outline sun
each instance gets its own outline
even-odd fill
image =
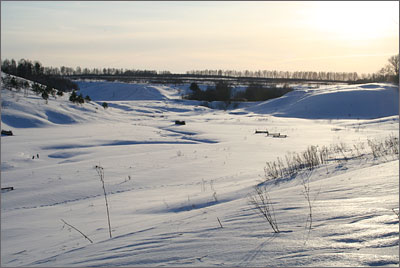
[[[349,41],[354,40],[358,41],[382,38],[392,35],[394,33],[398,34],[399,20],[399,3],[391,1],[390,2],[380,1],[375,2],[363,1],[353,2],[355,1],[345,1],[341,2],[331,1],[323,1],[319,2],[312,2],[311,7],[308,11],[310,27],[336,38],[347,40]]]

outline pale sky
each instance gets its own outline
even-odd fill
[[[103,2],[89,1],[85,2],[29,1],[1,1],[1,58],[39,60],[44,66],[95,67],[101,68],[108,67],[136,69],[167,70],[177,73],[183,73],[189,70],[218,69],[233,70],[327,71],[369,73],[375,72],[385,65],[389,57],[399,52],[399,1],[320,2],[224,1],[193,1],[161,2],[149,1]]]

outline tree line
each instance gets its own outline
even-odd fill
[[[138,70],[134,69],[112,68],[82,68],[79,66],[75,68],[63,66],[59,67],[44,67],[40,62],[36,61],[33,62],[29,60],[21,59],[17,64],[14,59],[10,60],[7,59],[2,62],[2,70],[7,73],[14,72],[12,73],[18,72],[20,67],[21,74],[24,74],[26,69],[27,71],[32,70],[32,73],[38,73],[50,76],[62,76],[85,75],[108,75],[112,76],[116,75],[129,76],[153,76],[159,74],[172,74],[167,71],[158,72],[153,70]]]
[[[294,79],[323,81],[364,82],[390,82],[399,83],[399,54],[392,56],[388,59],[388,63],[376,73],[359,75],[357,72],[327,72],[305,71],[297,71],[291,72],[287,71],[267,70],[259,70],[255,71],[247,70],[242,71],[232,70],[211,70],[207,69],[203,70],[194,70],[185,72],[190,75],[203,76],[236,77],[248,77],[259,78],[282,79]]]
[[[357,72],[326,72],[304,71],[297,71],[291,72],[287,71],[267,70],[256,70],[258,71],[247,70],[241,71],[216,69],[194,70],[188,71],[180,76],[214,77],[251,78],[282,79],[310,80],[321,81],[361,82],[359,83],[374,82],[391,82],[398,83],[399,79],[399,55],[394,55],[388,59],[388,64],[375,73],[359,75]],[[59,67],[44,67],[37,61],[33,62],[29,60],[21,59],[17,64],[14,59],[10,60],[6,59],[2,63],[1,67],[2,71],[11,74],[16,75],[33,80],[34,77],[39,80],[46,76],[48,80],[53,80],[57,77],[80,76],[104,76],[147,77],[159,77],[157,76],[172,77],[179,75],[174,74],[169,71],[144,70],[136,69],[112,68],[82,68],[79,66],[75,68],[63,66]],[[76,86],[71,84],[66,87]]]
[[[361,77],[355,72],[348,73],[344,72],[321,72],[299,71],[291,72],[287,71],[267,70],[260,70],[256,71],[246,70],[242,71],[232,70],[196,70],[188,71],[187,74],[199,76],[211,76],[234,77],[246,77],[259,78],[282,79],[299,79],[304,80],[345,81],[358,81]],[[368,77],[364,74],[365,78]]]
[[[235,77],[271,78],[269,79],[295,79],[304,80],[327,81],[357,82],[390,82],[399,83],[399,72],[398,55],[390,58],[388,64],[375,73],[358,75],[358,72],[325,72],[297,71],[293,72],[285,71],[275,71],[263,70],[253,71],[247,70],[243,71],[229,70],[195,70],[189,71],[186,73],[190,75],[203,76]]]
[[[24,78],[44,85],[50,88],[55,88],[61,91],[67,92],[74,90],[79,90],[78,85],[70,80],[59,75],[53,72],[54,68],[50,67],[45,67],[38,61],[33,62],[29,60],[23,59],[19,60],[18,64],[14,59],[10,60],[7,59],[1,62],[1,70],[5,73],[16,76]]]

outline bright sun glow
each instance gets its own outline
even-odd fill
[[[342,2],[317,2],[313,3],[313,7],[309,9],[310,23],[316,29],[332,35],[333,37],[343,39],[349,41],[355,41],[368,40],[378,38],[387,37],[393,30],[398,29],[399,23],[398,14],[398,2],[367,2],[349,2],[346,1]],[[393,15],[393,10],[397,11],[397,15]]]

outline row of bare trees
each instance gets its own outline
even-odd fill
[[[209,69],[203,70],[196,70],[188,71],[186,74],[200,76],[214,76],[237,77],[271,78],[272,79],[291,79],[337,81],[353,81],[376,82],[390,82],[399,83],[399,55],[394,55],[389,58],[387,64],[376,73],[359,75],[357,72],[326,72],[304,71],[297,71],[291,72],[287,71],[267,70],[259,70],[255,71],[247,70],[242,71],[232,70],[213,70]]]
[[[279,71],[275,70],[271,71],[267,70],[261,70],[255,71],[247,70],[243,71],[229,70],[207,70],[194,70],[186,72],[190,75],[211,76],[241,77],[267,78],[278,79],[292,79],[315,80],[324,80],[347,81],[355,81],[360,79],[361,77],[355,72],[348,73],[344,72],[322,72],[300,71],[291,72],[287,71]]]
[[[19,74],[23,75],[27,74],[42,75],[69,76],[74,75],[148,75],[167,74],[171,73],[167,71],[158,72],[153,70],[143,70],[116,68],[82,68],[79,66],[75,68],[63,66],[59,67],[46,67],[42,65],[39,61],[33,61],[26,59],[21,59],[17,62],[13,59],[10,60],[6,59],[2,62],[1,67],[2,71],[11,74]]]
[[[291,72],[287,71],[267,70],[259,70],[255,71],[249,70],[240,71],[236,70],[213,70],[209,69],[203,70],[194,70],[186,72],[186,75],[205,76],[232,77],[249,77],[260,78],[283,79],[297,79],[306,80],[329,81],[337,81],[384,82],[391,82],[398,83],[399,79],[399,55],[394,55],[388,59],[388,64],[375,73],[369,74],[362,74],[360,75],[356,72],[326,72],[304,71],[297,71]],[[14,59],[10,60],[7,59],[2,62],[2,70],[7,73],[13,74],[30,72],[34,74],[57,75],[65,76],[78,75],[97,75],[120,76],[143,76],[172,75],[172,73],[168,71],[143,70],[135,69],[111,68],[82,68],[78,66],[75,68],[63,66],[59,67],[44,67],[38,61],[32,62],[28,60],[22,59],[17,63]]]

